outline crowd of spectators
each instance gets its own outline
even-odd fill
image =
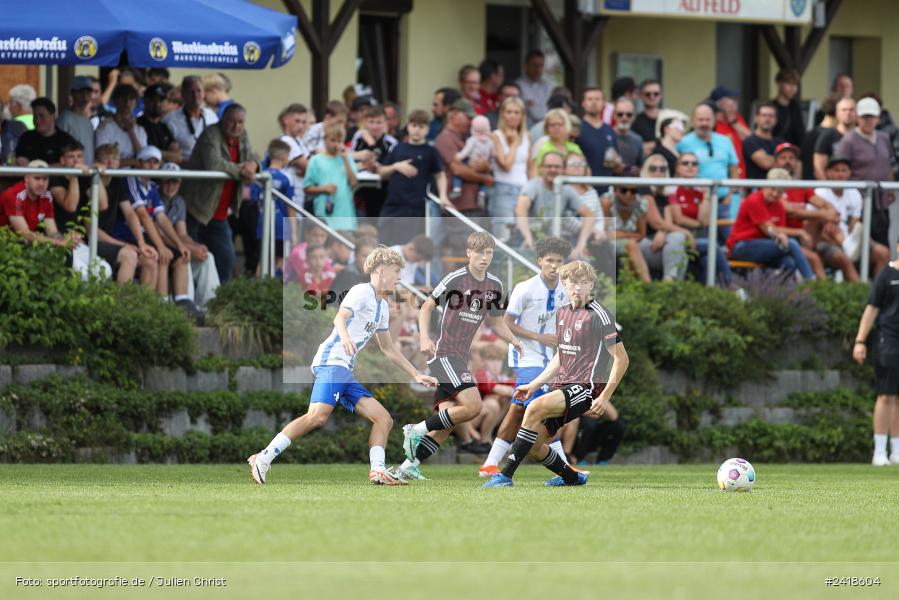
[[[28,240],[68,246],[73,268],[151,287],[198,319],[219,284],[236,276],[258,274],[262,229],[260,172],[268,172],[279,195],[275,202],[277,275],[314,293],[343,292],[365,279],[358,266],[378,243],[397,247],[408,261],[402,282],[427,289],[426,264],[438,271],[454,268],[461,228],[452,219],[434,220],[427,238],[423,229],[424,214],[447,217],[449,207],[487,227],[497,239],[528,255],[560,218],[561,235],[571,243],[571,256],[628,269],[641,281],[703,278],[708,258],[712,189],[659,184],[562,185],[561,215],[557,215],[553,181],[561,175],[660,179],[725,178],[763,180],[757,188],[718,187],[716,263],[719,285],[736,288],[730,263],[779,269],[799,277],[859,281],[863,202],[858,189],[783,189],[777,183],[791,179],[889,181],[899,175],[899,130],[876,93],[856,94],[850,77],[838,76],[809,129],[798,98],[799,75],[788,70],[777,73],[775,98],[754,102],[750,115],[741,114],[739,92],[719,85],[691,106],[666,107],[662,82],[619,77],[608,91],[588,85],[578,97],[545,77],[543,52],[529,51],[519,79],[506,79],[503,65],[491,59],[459,68],[456,84],[436,89],[430,111],[414,108],[405,113],[400,105],[350,86],[319,115],[294,101],[273,118],[281,132],[259,157],[250,144],[239,91],[223,72],[170,83],[167,69],[113,69],[105,82],[83,74],[72,81],[68,106],[62,109],[27,85],[14,86],[0,115],[0,162],[25,167],[63,166],[81,170],[82,176],[46,177],[35,175],[8,181],[0,199],[0,222]],[[159,170],[158,177],[101,178],[97,265],[86,261],[87,214],[92,192],[91,168]],[[870,268],[874,275],[887,264],[890,193],[876,191],[872,209]],[[180,169],[227,172],[230,180],[177,179]],[[493,414],[462,436],[475,444],[493,429]],[[398,339],[415,339],[413,318],[397,318]],[[481,370],[498,370],[489,348],[475,355]],[[507,386],[496,382],[489,393],[501,398]],[[315,215],[326,227],[301,215],[298,207]],[[501,383],[501,372],[486,379]]]

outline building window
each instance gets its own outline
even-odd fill
[[[627,76],[631,77],[638,83],[646,79],[656,79],[664,85],[663,74],[663,60],[660,56],[643,54],[619,53],[612,54],[612,68],[613,78],[623,77]]]

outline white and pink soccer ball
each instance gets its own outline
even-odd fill
[[[721,464],[718,470],[717,477],[719,486],[722,491],[733,492],[750,492],[756,480],[756,475],[755,470],[749,462],[740,458],[731,458]]]

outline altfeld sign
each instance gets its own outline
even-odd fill
[[[597,0],[602,14],[620,16],[657,16],[739,21],[765,23],[809,24],[812,20],[814,0]]]

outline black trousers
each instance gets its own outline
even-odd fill
[[[578,436],[573,453],[580,460],[594,450],[599,450],[596,457],[596,462],[609,461],[616,453],[625,432],[625,425],[620,419],[615,421],[601,420],[593,418],[581,418]]]

